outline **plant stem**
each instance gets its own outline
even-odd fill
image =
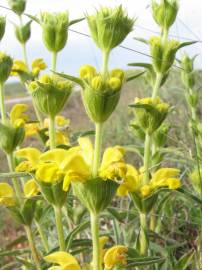
[[[16,195],[17,198],[20,203],[21,200],[21,191],[20,182],[19,184],[18,179],[14,178],[13,177],[12,181]],[[11,154],[7,154],[7,155],[8,164],[10,172],[15,172],[15,163],[13,153],[9,153]]]
[[[53,206],[54,208],[56,224],[58,236],[59,243],[60,249],[60,251],[65,251],[65,240],[63,227],[62,220],[62,212],[61,208],[57,206]]]
[[[28,67],[29,67],[27,54],[26,45],[25,43],[22,43],[23,57],[25,62],[27,66]]]
[[[25,226],[25,229],[26,231],[29,244],[32,254],[35,265],[37,270],[41,270],[40,260],[39,259],[35,244],[34,243],[33,235],[30,227],[29,226]]]
[[[0,103],[1,115],[2,123],[4,124],[6,121],[6,113],[5,104],[4,89],[4,84],[2,83],[0,83]]]
[[[50,149],[52,149],[56,148],[56,141],[55,126],[55,117],[49,117],[49,137],[50,145]]]
[[[156,219],[155,212],[155,208],[153,207],[151,211],[150,218],[150,230],[154,232],[156,231]]]
[[[102,270],[101,261],[100,251],[99,236],[99,216],[96,214],[92,213],[90,214],[91,222],[91,230],[92,236],[93,254],[93,269],[91,270]]]
[[[156,98],[158,95],[158,94],[161,84],[163,76],[164,75],[160,73],[156,73],[156,78],[155,83],[153,89],[152,98]]]
[[[38,231],[41,239],[42,241],[42,243],[47,254],[49,251],[49,246],[47,238],[44,232],[42,227],[39,223],[39,222],[35,220],[35,224]]]
[[[103,124],[99,123],[96,123],[95,126],[95,144],[94,149],[93,166],[92,171],[93,177],[97,177],[98,173],[99,165],[100,167],[101,153],[102,137],[102,132]]]
[[[143,184],[147,184],[149,181],[149,175],[150,161],[151,145],[151,135],[150,135],[147,133],[146,133],[144,149],[144,170],[145,174],[144,172]]]
[[[146,234],[147,223],[146,218],[146,214],[144,213],[140,213],[140,228],[141,226],[140,231],[140,254],[142,255],[146,255],[148,246]]]
[[[110,53],[109,51],[105,51],[103,52],[103,56],[102,71],[103,79],[106,79],[107,78],[108,70],[109,53]]]
[[[57,52],[52,52],[52,56],[51,63],[52,71],[56,72],[54,71],[56,71],[57,59]]]

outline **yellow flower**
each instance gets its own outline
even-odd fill
[[[26,121],[28,121],[29,117],[23,113],[26,112],[28,110],[28,106],[25,104],[17,104],[13,106],[11,111],[10,114],[10,120],[13,125],[19,127],[19,126],[23,126]]]
[[[181,187],[181,183],[180,179],[174,178],[168,178],[167,181],[167,185],[169,189],[174,189],[172,190],[177,189]]]
[[[152,193],[152,189],[151,185],[147,184],[143,185],[140,189],[140,193],[142,197],[146,197],[150,195]]]
[[[28,68],[25,62],[21,60],[15,60],[13,64],[12,70],[11,72],[11,76],[18,76],[18,72],[28,72]]]
[[[28,148],[23,148],[15,152],[16,156],[17,157],[25,159],[25,160],[20,163],[16,168],[16,171],[21,172],[25,171],[30,172],[35,170],[38,164],[41,153],[38,149],[30,147],[26,147]]]
[[[109,241],[109,237],[105,236],[103,236],[99,238],[99,242],[100,252],[101,260],[103,263],[104,257],[104,256],[107,250],[105,249],[104,248],[105,244]]]
[[[180,173],[179,169],[171,168],[162,168],[158,170],[157,170],[152,177],[150,183],[153,189],[166,186],[172,186],[171,182],[173,181],[170,179],[173,179],[179,178],[179,172]],[[181,181],[179,179],[177,180]],[[178,181],[178,183],[177,186],[179,183]],[[168,180],[169,178],[169,182]]]
[[[80,69],[80,77],[83,79],[91,79],[96,76],[97,72],[95,68],[93,66],[89,65],[83,65]]]
[[[126,265],[127,261],[126,260],[126,253],[128,250],[128,248],[122,245],[119,245],[115,246],[111,247],[113,248],[108,249],[104,257],[104,260],[105,270],[112,270],[114,266],[116,266],[118,264]]]
[[[0,183],[0,205],[11,206],[15,205],[14,194],[13,188],[8,184],[6,183]]]
[[[25,131],[25,136],[26,138],[29,137],[33,136],[37,134],[38,134],[39,128],[39,124],[37,123],[26,123],[24,127]]]
[[[111,89],[115,91],[120,90],[121,86],[122,86],[122,82],[119,78],[115,77],[111,77],[108,81],[108,84],[110,88]]]
[[[120,196],[125,196],[129,193],[127,192],[133,192],[137,191],[140,187],[140,177],[136,168],[131,165],[127,164],[126,166],[127,170],[126,174],[123,180],[123,183],[120,184],[117,190],[117,195]]]
[[[80,146],[73,147],[68,150],[60,149],[56,149],[48,151],[40,156],[40,161],[44,162],[55,163],[58,167],[64,174],[63,187],[64,190],[67,191],[71,182],[83,182],[87,181],[92,178],[91,171],[91,167],[93,159],[93,147],[91,142],[88,137],[83,137],[78,140]],[[125,164],[123,160],[124,152],[123,148],[117,146],[111,147],[105,150],[99,172],[99,176],[104,180],[109,179],[114,179],[123,177],[125,170]]]
[[[60,131],[56,131],[56,145],[68,145],[70,144],[69,139],[69,138],[65,132]],[[50,141],[49,139],[46,143],[47,147],[48,146],[50,145]],[[48,131],[47,134],[48,135],[49,135]]]
[[[25,183],[23,188],[24,192],[24,195],[28,198],[34,196],[36,196],[39,192],[40,191],[37,185],[35,180],[33,179],[31,179],[29,180]]]
[[[44,61],[42,60],[44,59],[39,58],[37,59],[35,59],[32,63],[32,72],[34,76],[38,76],[41,70],[45,70],[47,67]]]
[[[35,175],[38,181],[40,181],[48,183],[54,183],[60,181],[63,177],[63,173],[55,163],[42,163],[38,165],[37,168]]]
[[[44,256],[45,261],[55,264],[57,264],[60,266],[56,266],[48,268],[48,270],[81,270],[81,269],[77,261],[73,256],[66,252],[58,251],[60,252],[55,252],[45,257]]]

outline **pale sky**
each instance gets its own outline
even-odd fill
[[[133,49],[144,53],[148,53],[147,47],[139,42],[133,40],[133,37],[139,37],[148,38],[155,34],[142,28],[147,28],[153,31],[158,31],[158,28],[152,18],[149,5],[151,1],[147,0],[89,0],[85,1],[79,0],[28,0],[26,12],[33,15],[37,15],[42,11],[61,11],[68,10],[70,15],[70,19],[81,18],[85,12],[91,13],[93,10],[101,5],[109,6],[113,6],[121,4],[127,9],[130,16],[137,17],[137,27],[134,27],[134,31],[126,38],[122,45],[129,47]],[[99,68],[100,64],[100,52],[89,38],[70,32],[67,44],[65,48],[59,55],[57,70],[66,72],[70,74],[76,74],[82,64],[88,63],[94,65]],[[201,0],[180,0],[180,11],[176,22],[171,29],[171,34],[176,36],[193,40],[202,40],[202,2]],[[36,23],[32,23],[32,35],[30,40],[27,45],[29,63],[35,58],[44,58],[47,64],[50,64],[50,55],[44,46],[41,39],[41,29]],[[137,53],[118,48],[113,50],[110,60],[111,67],[118,67],[127,68],[127,63],[140,61],[149,62],[150,58],[141,55]],[[6,34],[0,45],[0,51],[5,51],[16,59],[22,59],[22,51],[20,45],[15,39],[13,31],[13,26],[8,21]],[[196,62],[196,66],[202,68],[202,41],[201,42],[181,50],[177,57],[185,50],[191,55],[200,54]],[[4,9],[0,8],[0,15],[7,15],[7,19],[18,24],[18,19],[16,15],[11,12]],[[71,27],[71,28],[84,33],[89,33],[86,22],[82,22]],[[7,6],[7,0],[0,0],[0,5]],[[28,19],[25,17],[23,19],[25,23]]]

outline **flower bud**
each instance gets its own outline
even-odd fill
[[[155,71],[159,73],[163,73],[163,74],[167,73],[173,64],[177,50],[179,49],[180,44],[178,41],[174,40],[170,40],[168,41],[164,44],[161,37],[152,37],[150,40],[150,46],[152,59]]]
[[[153,0],[152,3],[152,11],[153,17],[156,22],[163,30],[168,31],[169,29],[172,25],[175,22],[179,7],[178,4],[178,0],[161,0],[159,4],[156,0]]]
[[[65,46],[67,41],[68,33],[69,16],[67,12],[53,13],[52,14],[47,12],[41,14],[41,19],[42,33],[43,41],[47,49],[52,52],[58,52],[62,50]]]
[[[93,122],[100,123],[106,121],[115,109],[118,103],[120,96],[121,88],[123,83],[124,73],[123,71],[118,69],[111,71],[111,76],[105,79],[97,72],[95,68],[89,65],[84,65],[86,66],[81,67],[80,72],[81,79],[83,79],[84,84],[84,88],[82,94],[83,100],[87,113]]]
[[[1,41],[4,35],[5,31],[6,24],[6,20],[5,17],[1,16],[0,17],[0,41]]]
[[[39,80],[31,82],[28,87],[39,110],[46,115],[51,117],[55,117],[63,108],[67,100],[71,93],[72,87],[72,85],[68,80],[62,79],[54,75],[42,75]]]
[[[111,8],[103,7],[99,10],[93,15],[87,15],[87,20],[90,31],[93,39],[97,46],[103,51],[108,52],[119,45],[133,29],[134,20],[129,18],[125,11],[123,9],[121,5],[115,8]]]
[[[29,22],[22,26],[15,26],[15,32],[17,40],[22,44],[25,44],[29,39],[31,35],[31,25],[32,21],[29,21]]]
[[[23,128],[19,127],[14,127],[9,124],[1,124],[0,122],[0,148],[5,152],[8,154],[12,153],[23,141],[25,133]]]
[[[9,0],[8,2],[10,7],[13,11],[14,12],[18,15],[22,15],[25,10],[26,6],[26,0]]]
[[[159,128],[166,117],[168,112],[169,106],[167,103],[163,103],[159,98],[141,98],[143,99],[136,98],[135,103],[135,104],[131,106],[135,108],[135,112],[136,118],[139,124],[143,130],[147,133],[151,134]]]
[[[181,60],[181,69],[182,67],[181,75],[182,81],[185,86],[185,87],[189,88],[193,88],[195,84],[194,64],[195,57],[191,58],[186,54],[184,54]]]
[[[13,65],[13,61],[11,57],[1,52],[0,53],[0,83],[3,83],[8,79],[11,72],[12,67]]]

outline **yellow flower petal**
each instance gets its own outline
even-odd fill
[[[55,252],[45,257],[44,256],[45,261],[56,264],[59,264],[60,266],[64,266],[68,264],[77,265],[78,265],[78,263],[76,259],[70,254],[66,252],[58,251],[59,252]],[[79,269],[81,268],[76,268]]]
[[[59,167],[63,161],[67,158],[68,154],[68,150],[61,149],[57,148],[57,149],[50,150],[44,153],[40,156],[40,161],[47,162],[55,162],[58,166]]]
[[[180,179],[174,178],[168,178],[167,181],[167,185],[169,189],[175,189],[173,190],[180,188],[181,187],[181,183]]]
[[[39,160],[39,158],[41,154],[41,153],[38,149],[30,147],[26,147],[28,148],[23,148],[19,150],[18,149],[15,153],[17,157],[20,157],[25,159],[28,160],[33,167],[36,166]]]
[[[26,197],[31,197],[37,195],[39,192],[40,191],[38,185],[37,185],[35,180],[33,179],[31,179],[27,181],[24,185],[23,190],[24,188],[24,193]]]
[[[108,249],[104,257],[104,261],[105,269],[108,270],[112,270],[114,266],[118,263],[120,263],[124,265],[126,264],[126,258],[125,254],[128,250],[128,248],[122,245],[118,245],[113,247],[109,249]]]
[[[12,187],[7,183],[0,183],[0,205],[11,206],[13,206],[15,203],[15,201],[13,197],[14,196],[14,192]]]
[[[27,123],[27,125],[26,123],[24,127],[25,131],[25,136],[26,138],[29,137],[33,136],[37,134],[38,134],[39,128],[39,124],[37,123]]]
[[[140,190],[141,195],[142,197],[146,197],[150,195],[152,192],[152,187],[148,184],[146,184],[142,186]]]
[[[17,104],[13,106],[11,111],[10,114],[10,119],[12,124],[16,126],[20,126],[19,121],[19,120],[23,121],[23,123],[29,120],[28,116],[23,113],[26,112],[28,110],[28,106],[25,104]]]
[[[90,165],[92,164],[93,156],[93,146],[91,140],[87,137],[80,137],[78,140],[78,142],[81,147],[82,154],[87,164]]]
[[[162,168],[158,170],[156,171],[158,172],[155,172],[152,178],[152,182],[157,182],[162,179],[169,178],[175,178],[179,176],[180,170],[175,168]]]
[[[17,76],[19,71],[24,72],[28,72],[28,68],[25,62],[20,60],[15,60],[13,64],[12,70],[11,72],[11,76]]]
[[[124,148],[123,148],[119,146],[114,146],[116,147],[110,147],[106,149],[103,155],[102,164],[101,162],[100,170],[104,170],[111,164],[115,162],[119,162],[124,160],[123,159],[125,152]]]
[[[48,183],[54,183],[62,179],[64,175],[63,173],[55,163],[42,163],[38,165],[35,175],[37,179],[37,180]]]

